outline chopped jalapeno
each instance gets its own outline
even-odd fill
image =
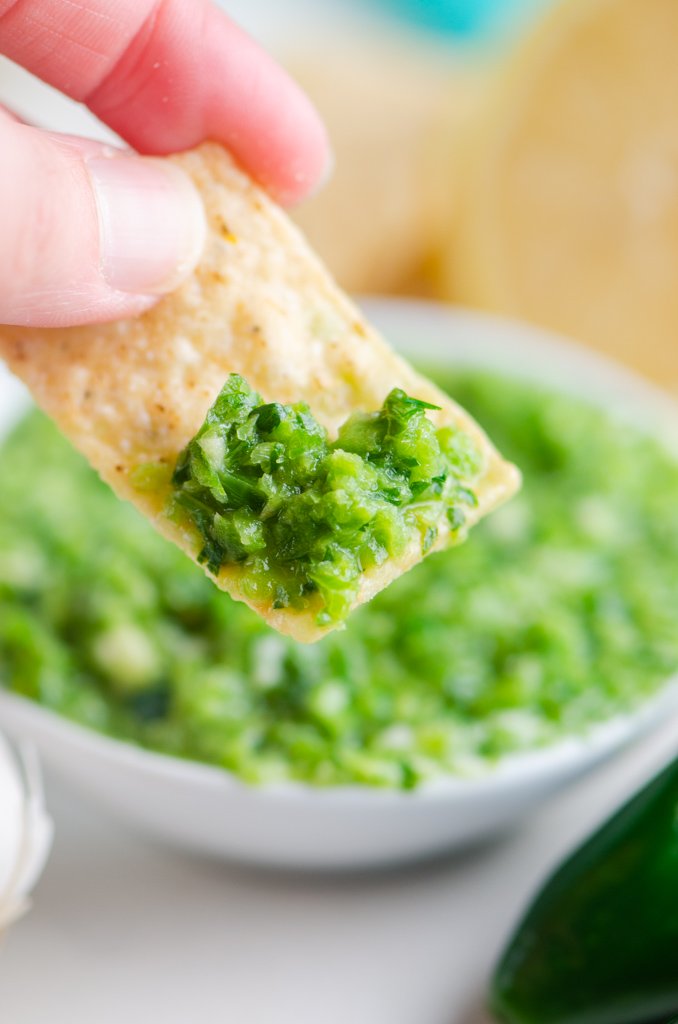
[[[253,783],[294,778],[320,787],[347,783],[407,789],[435,777],[483,772],[500,756],[549,744],[637,705],[678,669],[678,464],[658,441],[584,402],[509,378],[468,371],[436,376],[479,420],[524,473],[523,493],[474,530],[467,544],[424,561],[351,616],[348,627],[306,647],[274,632],[246,607],[229,599],[178,549],[163,540],[135,510],[117,500],[44,417],[32,412],[0,449],[0,682],[82,724],[165,753],[218,765]],[[259,529],[236,519],[228,533],[229,543],[256,548]],[[344,429],[346,447],[365,447],[364,425]],[[385,502],[380,527],[386,540],[397,527]],[[461,456],[472,459],[458,433],[445,441]],[[265,440],[256,457],[271,465],[274,440]]]
[[[482,469],[480,454],[471,438],[453,425],[437,429],[425,414],[436,407],[393,389],[378,412],[353,414],[342,426],[332,444],[306,404],[263,403],[242,377],[234,374],[228,379],[201,428],[177,460],[168,515],[197,529],[203,543],[197,559],[217,575],[223,566],[238,565],[243,573],[242,588],[248,596],[280,607],[304,609],[319,598],[318,624],[325,625],[344,619],[355,601],[364,572],[402,554],[416,536],[425,555],[437,540],[441,518],[446,517],[454,540],[463,539],[467,509],[478,504],[471,485]]]

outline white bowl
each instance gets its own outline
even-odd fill
[[[403,862],[473,843],[513,826],[550,795],[612,755],[678,708],[678,686],[670,682],[638,711],[596,727],[584,739],[571,739],[545,749],[504,759],[484,777],[467,780],[451,777],[428,784],[411,793],[352,786],[324,790],[293,783],[257,788],[247,786],[223,770],[150,752],[82,728],[20,697],[0,690],[0,722],[13,735],[33,740],[50,769],[158,837],[197,851],[253,863],[298,868],[355,868]],[[678,451],[678,407],[663,393],[612,363],[588,351],[519,324],[423,303],[394,300],[375,300],[366,304],[370,316],[396,346],[420,360],[453,365],[479,365],[544,382],[552,387],[581,394],[659,433]],[[17,384],[6,377],[0,379],[0,432],[5,431],[26,403]]]

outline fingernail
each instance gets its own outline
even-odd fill
[[[178,167],[164,160],[117,154],[109,157],[94,156],[86,161],[94,192],[100,225],[100,253],[102,273],[110,287],[123,292],[145,294],[165,294],[177,286],[195,267],[205,243],[206,223],[202,202],[191,180]]]

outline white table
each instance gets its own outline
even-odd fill
[[[487,975],[509,927],[539,880],[574,842],[678,747],[678,722],[674,722],[564,795],[514,835],[499,844],[418,868],[352,877],[298,877],[255,872],[194,858],[152,845],[49,780],[49,802],[58,826],[56,845],[30,915],[13,930],[0,954],[0,1020],[5,1024],[307,1024],[485,1024],[482,1001]]]

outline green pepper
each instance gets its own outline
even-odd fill
[[[583,844],[546,883],[514,934],[494,974],[491,997],[492,1009],[506,1024],[647,1024],[666,1021],[678,1012],[678,758]]]

